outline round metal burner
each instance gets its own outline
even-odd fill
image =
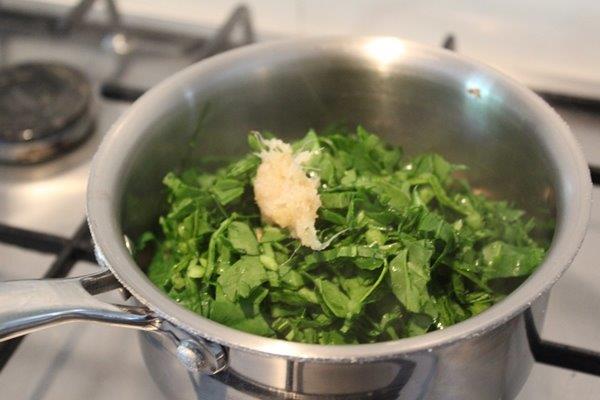
[[[27,63],[0,69],[0,162],[24,164],[43,161],[65,152],[79,143],[90,133],[93,122],[92,113],[92,90],[90,84],[84,75],[75,69],[65,65],[45,63]]]

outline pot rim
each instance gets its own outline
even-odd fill
[[[334,37],[286,40],[256,44],[233,50],[197,63],[167,79],[147,92],[126,111],[111,128],[94,157],[89,177],[87,195],[87,215],[99,262],[108,267],[131,294],[156,314],[190,333],[222,345],[268,356],[278,356],[301,361],[335,361],[354,362],[396,357],[401,354],[427,351],[465,339],[481,335],[510,320],[522,312],[553,285],[571,263],[579,249],[585,234],[591,206],[591,181],[587,164],[579,146],[566,124],[556,112],[538,96],[512,79],[478,62],[442,49],[429,47],[390,37]],[[372,57],[364,53],[368,43],[381,40],[393,42],[402,56],[427,57],[434,63],[448,63],[491,76],[506,89],[526,102],[531,108],[531,113],[548,131],[541,140],[550,153],[555,171],[554,184],[557,189],[557,224],[551,247],[544,261],[530,277],[504,300],[482,313],[445,329],[414,337],[372,344],[346,345],[327,345],[305,344],[258,336],[227,327],[189,311],[173,301],[151,282],[130,256],[124,244],[118,217],[119,197],[122,172],[129,164],[130,155],[143,131],[140,127],[148,123],[150,110],[164,107],[166,99],[184,96],[191,102],[195,94],[185,87],[200,76],[206,78],[252,59],[275,54],[279,57],[295,54],[339,50],[359,53],[364,58]]]

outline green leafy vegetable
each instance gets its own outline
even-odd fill
[[[267,280],[266,272],[258,257],[254,256],[244,256],[231,266],[224,268],[217,281],[223,291],[226,298],[231,301],[235,301],[237,297],[248,297],[253,289],[254,289]]]
[[[425,302],[429,301],[429,296],[427,286],[430,279],[430,259],[432,251],[425,248],[425,242],[414,241],[409,244],[407,249],[400,250],[397,256],[392,259],[389,265],[390,277],[390,285],[394,294],[407,310],[413,312],[417,313],[421,311]]]
[[[234,249],[249,255],[258,255],[259,252],[257,239],[247,223],[236,221],[230,224],[228,228],[228,235],[230,242]]]
[[[164,179],[168,194],[168,211],[159,219],[160,232],[145,232],[137,241],[137,250],[154,251],[147,269],[148,277],[177,302],[199,314],[233,328],[260,335],[307,343],[329,344],[370,343],[417,335],[447,327],[484,311],[502,299],[543,261],[550,229],[503,201],[492,201],[474,192],[455,172],[466,168],[449,162],[437,154],[426,154],[406,160],[400,148],[388,145],[360,126],[354,135],[334,130],[321,136],[311,129],[304,138],[292,144],[293,150],[317,152],[305,166],[306,172],[317,174],[322,182],[318,190],[321,202],[316,226],[320,242],[330,242],[325,250],[315,251],[303,246],[284,229],[263,223],[254,199],[252,182],[261,159],[253,153],[211,172],[195,169],[167,174]],[[249,135],[249,145],[253,152],[261,151],[263,143],[254,135]]]

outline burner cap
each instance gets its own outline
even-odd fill
[[[31,163],[45,160],[65,151],[81,141],[91,132],[92,120],[91,112],[92,94],[91,85],[82,73],[70,66],[46,63],[27,63],[0,69],[0,162],[11,163]]]

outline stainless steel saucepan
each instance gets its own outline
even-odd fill
[[[284,397],[343,396],[415,399],[512,399],[518,392],[533,365],[523,325],[525,312],[532,309],[538,323],[542,322],[548,291],[573,260],[584,236],[590,209],[591,182],[584,158],[568,127],[550,107],[529,90],[488,67],[449,52],[382,36],[294,40],[254,45],[205,60],[182,71],[148,92],[112,127],[95,156],[89,180],[87,214],[99,261],[107,270],[99,274],[71,279],[1,282],[0,287],[0,335],[3,340],[62,322],[84,320],[104,322],[143,330],[141,341],[147,363],[155,379],[172,399],[197,396],[200,374],[229,370],[229,375]],[[361,124],[411,153],[433,151],[471,167],[468,174],[477,187],[493,197],[510,199],[532,213],[548,209],[556,219],[556,228],[549,254],[538,270],[507,298],[484,313],[449,328],[413,338],[368,345],[308,345],[255,336],[220,325],[183,308],[155,287],[130,255],[126,241],[155,226],[165,201],[161,178],[172,169],[193,165],[204,157],[237,155],[246,151],[245,140],[248,130],[270,130],[287,139],[299,137],[309,128],[324,128],[332,123]],[[136,305],[110,305],[97,300],[93,294],[122,285],[135,298]]]

